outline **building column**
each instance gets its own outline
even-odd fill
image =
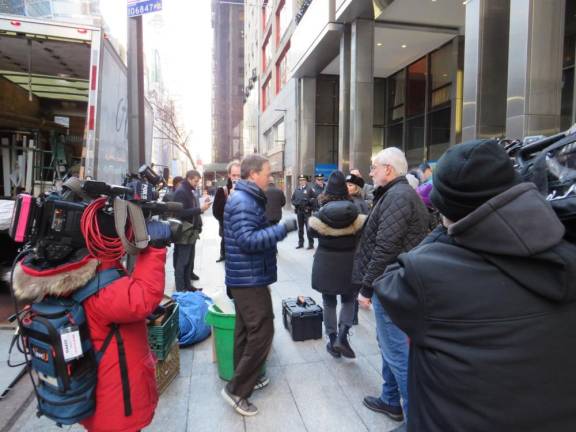
[[[466,6],[465,37],[464,83],[462,129],[462,141],[480,138],[485,138],[504,135],[506,123],[506,102],[508,67],[508,45],[510,10],[510,0],[470,0]]]
[[[350,149],[350,168],[359,170],[366,179],[370,169],[372,151],[373,119],[373,111],[374,43],[374,20],[357,19],[351,25],[351,43],[350,92],[350,139],[349,143]]]
[[[316,121],[315,115],[316,113],[316,78],[305,77],[300,79],[299,93],[300,140],[299,144],[298,165],[299,171],[296,176],[303,175],[313,176],[315,171],[315,143]]]
[[[565,0],[510,0],[510,26],[508,76],[506,136],[512,138],[520,138],[531,135],[549,135],[559,132],[560,126],[563,47]]]
[[[346,24],[340,40],[340,54],[339,97],[339,118],[338,141],[338,169],[346,173],[350,171],[350,81],[351,59],[351,24]]]

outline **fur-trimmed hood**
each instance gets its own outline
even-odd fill
[[[359,214],[353,222],[353,223],[346,227],[342,228],[334,228],[319,219],[319,217],[315,216],[310,217],[308,222],[310,227],[323,236],[336,237],[340,237],[354,235],[361,231],[367,218],[366,215]]]
[[[16,265],[13,278],[13,287],[16,297],[20,300],[29,300],[27,301],[39,300],[48,295],[61,296],[66,296],[82,287],[94,277],[99,264],[98,260],[93,258],[89,258],[78,263],[57,270],[45,271],[37,271],[30,268],[21,262]],[[5,278],[10,282],[10,274]]]

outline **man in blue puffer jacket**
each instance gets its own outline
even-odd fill
[[[257,415],[258,409],[248,401],[254,389],[260,389],[267,385],[269,381],[261,372],[271,347],[274,333],[272,303],[269,285],[277,281],[277,269],[276,265],[277,243],[285,238],[288,232],[296,230],[297,226],[294,219],[270,226],[265,215],[266,197],[264,192],[268,186],[271,168],[267,159],[257,154],[253,154],[246,157],[241,164],[241,178],[226,203],[224,213],[224,225],[226,284],[235,300],[236,312],[234,359],[235,372],[232,379],[222,391],[223,398],[240,414],[246,416]]]

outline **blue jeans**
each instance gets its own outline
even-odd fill
[[[385,403],[392,406],[400,406],[400,396],[402,396],[402,408],[406,417],[408,413],[408,393],[407,388],[408,374],[409,343],[408,338],[391,320],[375,294],[372,299],[377,327],[377,338],[381,353],[383,365],[382,368],[382,375],[384,382],[380,399]]]

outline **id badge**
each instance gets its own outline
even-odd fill
[[[83,351],[80,336],[79,328],[76,326],[70,326],[64,328],[60,330],[61,343],[64,359],[67,363],[83,356]]]

